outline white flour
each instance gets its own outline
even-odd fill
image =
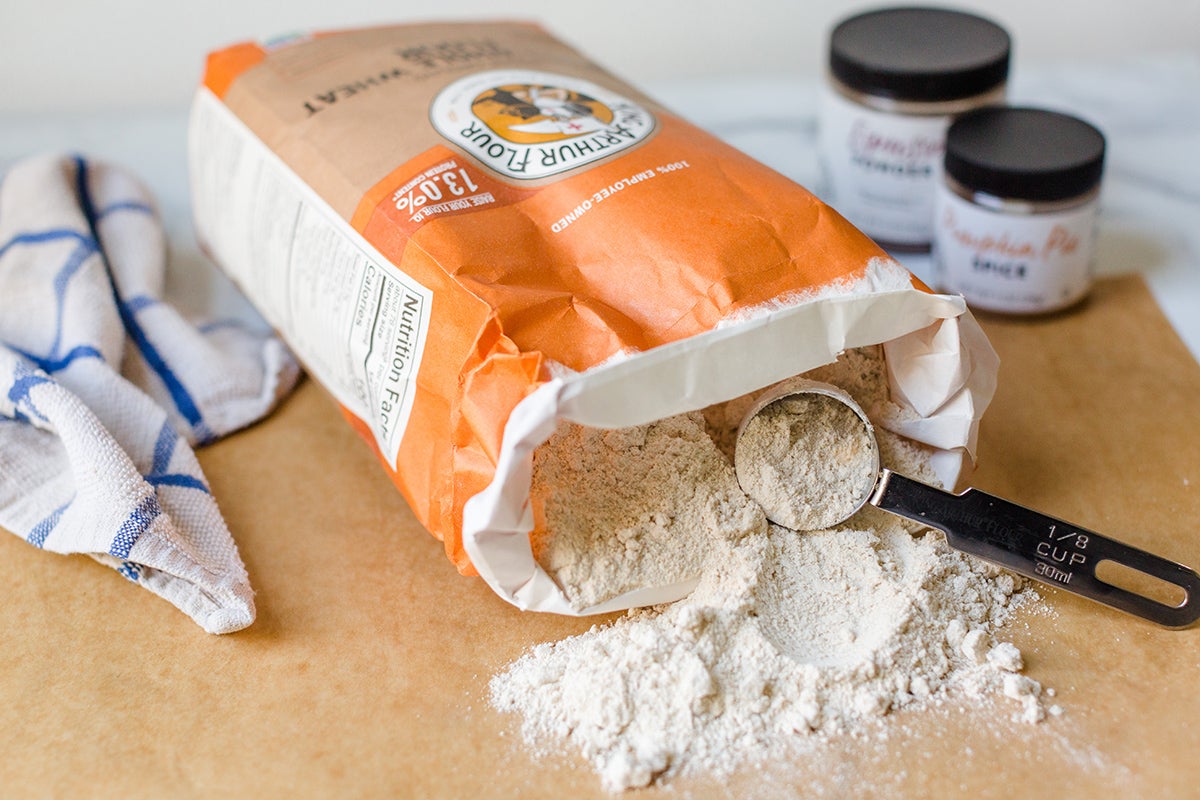
[[[617,430],[591,429],[568,423],[561,426],[550,446],[541,448],[535,453],[532,495],[536,525],[532,541],[536,559],[554,576],[575,607],[582,610],[636,587],[673,584],[700,575],[713,536],[737,539],[751,532],[763,533],[766,522],[761,509],[745,500],[729,462],[708,438],[703,417],[699,412],[672,417],[649,425]]]
[[[565,427],[540,452],[534,490],[543,507],[542,523],[586,522],[586,529],[551,528],[538,536],[540,560],[568,591],[591,600],[622,591],[645,574],[676,577],[698,569],[701,583],[690,596],[673,604],[635,611],[579,636],[536,646],[491,682],[493,705],[522,714],[525,739],[548,748],[569,743],[591,762],[610,791],[640,786],[688,773],[726,774],[743,762],[783,755],[797,741],[834,732],[853,732],[893,709],[932,703],[955,689],[974,697],[1006,696],[1015,714],[1033,723],[1042,717],[1039,683],[1023,675],[1019,650],[991,639],[1013,608],[1032,597],[1011,575],[950,550],[937,532],[914,535],[892,516],[868,507],[839,528],[801,534],[762,522],[761,511],[731,483],[730,451],[739,416],[754,403],[752,397],[642,428],[611,432]],[[815,377],[844,387],[870,414],[885,411],[880,355],[874,349],[851,353]],[[879,429],[879,448],[884,465],[933,483],[922,448]],[[554,501],[568,498],[584,505],[569,513]],[[706,419],[711,440],[694,434]],[[667,563],[643,564],[648,551]]]
[[[875,479],[876,448],[873,437],[857,414],[845,404],[825,394],[809,392],[781,397],[759,411],[748,421],[737,443],[735,461],[737,477],[747,495],[759,503],[769,519],[794,530],[805,531],[827,528],[844,520],[851,515]]]

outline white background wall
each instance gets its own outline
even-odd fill
[[[852,11],[881,5],[847,0],[515,0],[503,4],[478,0],[409,1],[357,0],[0,0],[0,113],[178,108],[187,104],[208,51],[236,41],[267,38],[289,32],[421,19],[518,17],[538,20],[618,74],[641,86],[674,79],[773,73],[811,79],[820,74],[830,25]],[[1014,66],[1178,50],[1200,52],[1200,0],[954,0],[954,6],[984,13],[1007,27],[1015,39]]]

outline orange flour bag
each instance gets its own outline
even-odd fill
[[[960,298],[932,294],[845,220],[806,190],[684,121],[531,24],[408,25],[322,34],[267,47],[246,43],[212,54],[191,114],[190,165],[197,232],[204,246],[282,335],[375,451],[417,515],[462,573],[479,573],[500,596],[523,608],[578,614],[533,557],[529,541],[532,452],[564,419],[600,428],[638,425],[735,397],[834,360],[845,348],[883,344],[891,399],[905,410],[890,428],[941,450],[933,465],[951,485],[975,440],[978,420],[993,391],[996,358]],[[688,591],[681,585],[637,589],[582,613],[664,602]]]

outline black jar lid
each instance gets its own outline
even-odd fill
[[[1010,37],[1002,27],[980,16],[944,8],[901,7],[880,9],[851,17],[838,24],[831,34],[829,63],[832,74],[852,90],[897,100],[935,102],[966,98],[992,90],[1007,79],[1010,53]]]
[[[1070,115],[1042,109],[997,106],[977,109],[959,116],[948,129],[945,156],[945,172],[969,190],[983,192],[1000,198],[1039,201],[1058,201],[1078,196],[1095,188],[1101,180],[1105,150],[1105,137],[1091,124]]]

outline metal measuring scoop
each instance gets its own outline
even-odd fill
[[[738,430],[735,470],[744,491],[763,506],[767,518],[786,527],[795,514],[781,502],[781,494],[764,490],[761,465],[746,457],[739,458],[743,437],[752,421],[772,404],[792,398],[817,398],[820,403],[836,402],[855,415],[864,428],[871,456],[855,459],[856,469],[843,480],[858,482],[838,485],[843,477],[836,477],[827,485],[836,488],[820,506],[819,522],[810,529],[827,528],[845,521],[867,504],[945,532],[949,546],[999,565],[1024,576],[1060,588],[1169,627],[1185,627],[1200,618],[1200,576],[1190,568],[1090,531],[972,488],[956,495],[881,467],[872,423],[857,403],[841,388],[797,377],[779,384],[764,394],[746,414]],[[1099,578],[1096,570],[1106,561],[1184,590],[1184,599],[1175,606]],[[808,465],[821,467],[828,454],[803,452],[804,438],[789,442],[788,458],[810,459]],[[791,404],[801,412],[806,404]]]

